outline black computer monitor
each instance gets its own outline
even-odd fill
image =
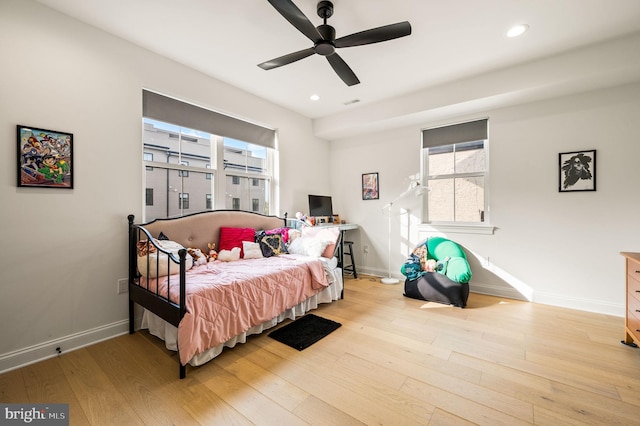
[[[332,203],[332,199],[330,196],[308,195],[309,205],[309,215],[314,217],[321,216],[327,216],[331,219],[333,215]]]

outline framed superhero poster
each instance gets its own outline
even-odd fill
[[[62,188],[73,189],[73,134],[69,133],[19,125],[17,125],[17,142],[18,146],[17,171],[17,177],[18,187],[33,187]]]

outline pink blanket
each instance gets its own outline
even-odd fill
[[[322,264],[319,260],[293,255],[281,255],[268,258],[223,262],[217,261],[194,267],[186,273],[186,299],[187,313],[178,326],[178,342],[181,362],[185,364],[195,355],[222,343],[252,327],[274,318],[279,314],[317,293],[329,285]],[[166,297],[168,280],[170,284],[171,300],[178,304],[179,280],[177,275],[159,278],[160,293]],[[149,279],[148,289],[155,292],[156,280]],[[141,277],[141,285],[147,288],[147,280]]]

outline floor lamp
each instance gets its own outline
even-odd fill
[[[381,279],[381,282],[388,285],[397,284],[401,281],[391,276],[391,234],[392,230],[391,223],[391,216],[393,205],[398,201],[413,191],[415,196],[421,196],[426,189],[419,181],[412,181],[407,189],[392,201],[383,207],[383,211],[388,208],[388,276]]]

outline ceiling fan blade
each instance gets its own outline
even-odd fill
[[[405,21],[403,22],[397,23],[379,27],[364,31],[341,37],[335,40],[335,47],[338,48],[349,47],[376,43],[390,40],[410,35],[411,33],[411,26],[409,22]]]
[[[269,70],[275,68],[292,63],[305,58],[314,54],[315,52],[314,48],[310,48],[288,54],[268,61],[262,63],[257,66],[265,70]]]
[[[338,75],[348,86],[352,86],[360,83],[360,82],[356,75],[346,63],[338,54],[334,53],[334,54],[327,56],[326,57],[329,63]]]
[[[287,20],[296,28],[308,38],[315,43],[323,39],[321,35],[313,24],[309,20],[291,0],[268,0],[271,5]]]

